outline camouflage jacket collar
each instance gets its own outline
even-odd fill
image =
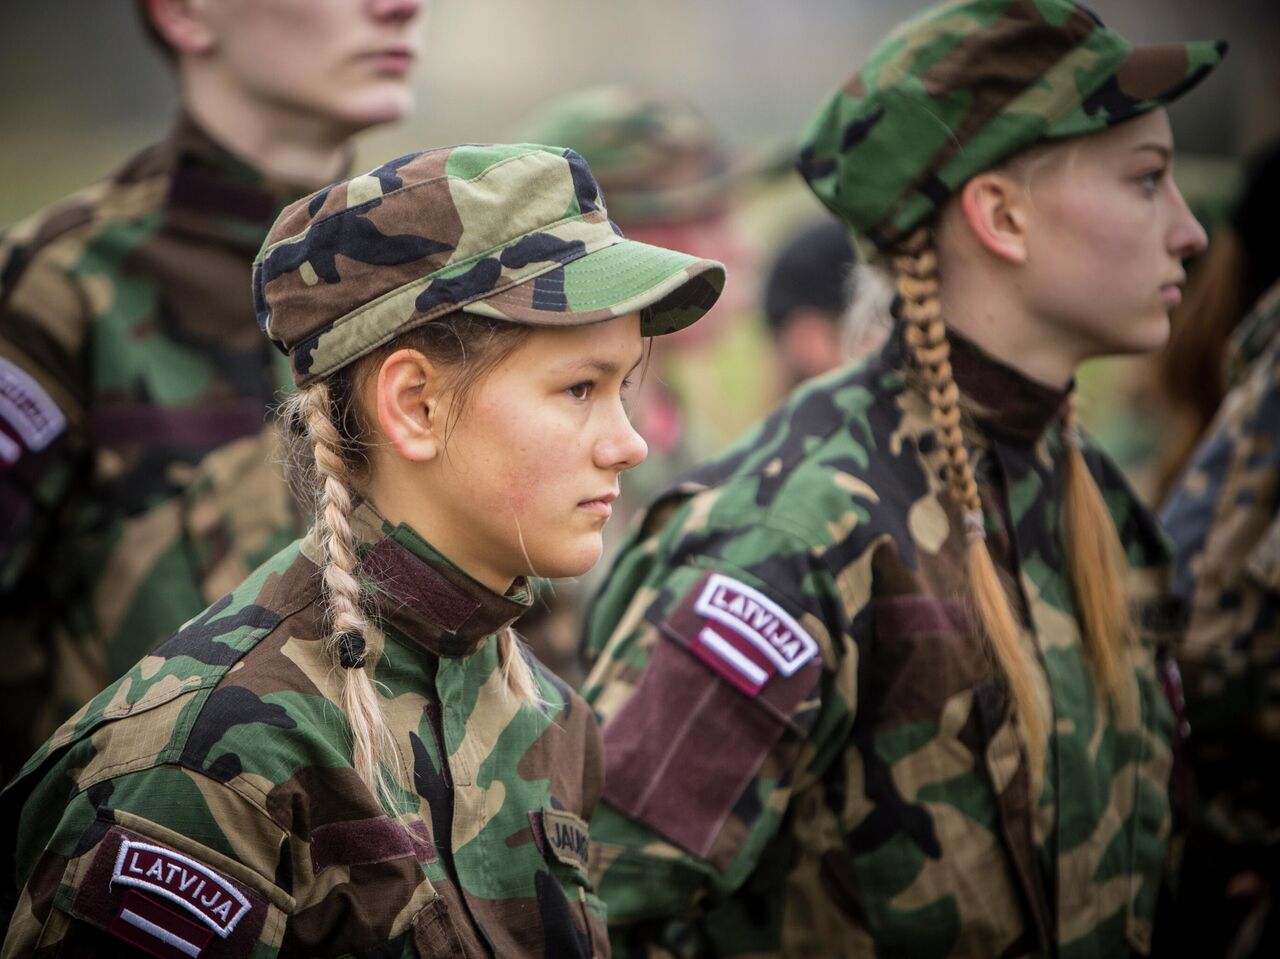
[[[1008,441],[1034,443],[1065,414],[1074,381],[1061,390],[1050,387],[993,357],[965,337],[950,331],[951,361],[956,382],[964,396],[971,400],[974,417],[988,431]]]
[[[1022,444],[1034,443],[1065,414],[1074,381],[1063,389],[1056,389],[1034,379],[996,358],[953,329],[949,329],[948,336],[951,346],[950,360],[955,380],[962,394],[962,407],[985,432],[1004,441]],[[900,327],[885,348],[885,362],[892,368],[909,368],[902,332]]]
[[[375,587],[375,609],[379,620],[436,654],[450,659],[472,654],[486,637],[509,626],[532,605],[532,593],[525,579],[518,579],[505,595],[493,592],[453,564],[407,524],[392,525],[367,502],[354,509],[351,522],[359,541],[360,575]]]
[[[181,232],[231,243],[251,254],[256,254],[267,231],[283,207],[311,191],[311,187],[272,180],[218,143],[188,115],[183,112],[157,154],[158,163],[169,168],[170,176],[164,211],[166,223]]]

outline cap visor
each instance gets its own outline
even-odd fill
[[[1168,103],[1180,97],[1201,82],[1221,61],[1227,50],[1226,41],[1137,46],[1133,50],[1116,72],[1117,82],[1125,92],[1137,99]]]
[[[687,327],[705,314],[717,300],[725,282],[725,268],[718,262],[635,241],[623,239],[496,293],[463,305],[463,311],[527,324],[569,326],[599,322],[637,311],[643,311],[642,335],[662,335]]]

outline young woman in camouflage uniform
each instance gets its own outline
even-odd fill
[[[605,956],[603,912],[586,876],[587,824],[601,789],[600,734],[586,704],[522,651],[510,624],[528,605],[527,575],[576,576],[596,562],[619,475],[646,455],[621,401],[646,337],[683,328],[710,308],[724,282],[721,264],[626,240],[610,225],[594,179],[580,157],[559,147],[452,147],[409,155],[292,204],[278,218],[255,265],[255,300],[263,330],[289,358],[298,391],[283,412],[297,440],[303,489],[317,500],[314,529],[189,623],[62,726],[4,794],[11,875],[5,956],[273,957],[278,956]]]
[[[587,636],[598,659],[585,693],[604,719],[606,786],[593,828],[599,881],[619,955],[708,956],[1112,957],[1148,952],[1170,831],[1171,712],[1159,674],[1169,555],[1156,525],[1115,468],[1073,423],[1073,368],[1089,356],[1158,348],[1182,279],[1181,261],[1205,242],[1171,178],[1172,137],[1161,105],[1190,87],[1220,59],[1221,48],[1204,44],[1134,48],[1068,0],[967,0],[935,8],[900,26],[823,109],[808,131],[800,169],[828,208],[881,249],[896,282],[896,331],[878,355],[807,385],[721,459],[696,471],[653,504],[592,611]]]

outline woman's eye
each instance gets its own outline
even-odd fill
[[[1138,179],[1139,184],[1148,195],[1153,195],[1158,191],[1160,183],[1164,176],[1164,170],[1160,169],[1147,172],[1141,175]]]
[[[574,398],[580,400],[585,400],[590,394],[592,383],[587,380],[569,387],[564,391]]]

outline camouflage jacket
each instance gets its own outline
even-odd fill
[[[1192,733],[1193,759],[1201,801],[1199,821],[1221,840],[1240,846],[1259,844],[1273,850],[1280,841],[1280,466],[1280,285],[1274,286],[1244,322],[1233,341],[1232,363],[1234,384],[1184,475],[1171,493],[1163,515],[1178,554],[1174,588],[1189,601],[1191,616],[1186,638],[1178,649]],[[1278,869],[1272,852],[1270,870]]]
[[[402,782],[393,819],[352,770],[348,729],[337,704],[339,676],[326,651],[316,546],[310,538],[288,547],[141,661],[59,729],[5,792],[6,846],[16,862],[17,901],[12,903],[4,956],[115,956],[121,939],[155,956],[219,957],[608,956],[602,911],[586,877],[587,823],[600,792],[602,765],[599,731],[588,707],[546,670],[536,669],[545,706],[521,705],[507,694],[493,635],[523,611],[528,600],[518,589],[498,596],[467,577],[404,525],[393,528],[366,505],[354,513],[364,576],[375,584],[373,610],[387,641],[374,673],[391,731],[412,772],[412,788]]]
[[[1147,951],[1170,827],[1171,712],[1157,681],[1153,617],[1134,660],[1138,696],[1118,718],[1101,704],[1085,662],[1063,556],[1059,428],[1066,395],[1032,382],[955,336],[952,355],[993,558],[1009,577],[1011,598],[1036,662],[1051,735],[1041,789],[1036,789],[983,642],[965,609],[963,520],[941,483],[941,455],[923,394],[905,365],[899,335],[859,368],[845,368],[805,386],[726,454],[656,502],[619,560],[588,618],[588,641],[598,658],[584,692],[604,721],[606,788],[592,831],[599,892],[609,908],[616,953],[736,956],[1105,957]],[[1133,592],[1159,610],[1169,558],[1163,537],[1113,465],[1090,444],[1085,455],[1127,545]]]
[[[289,383],[287,365],[256,328],[250,282],[252,260],[277,212],[299,190],[270,184],[183,119],[169,139],[137,156],[111,177],[13,228],[0,243],[0,618],[10,653],[0,695],[0,770],[7,778],[65,718],[193,614],[227,591],[303,531],[273,461],[274,432],[264,428],[265,409],[278,388]]]

